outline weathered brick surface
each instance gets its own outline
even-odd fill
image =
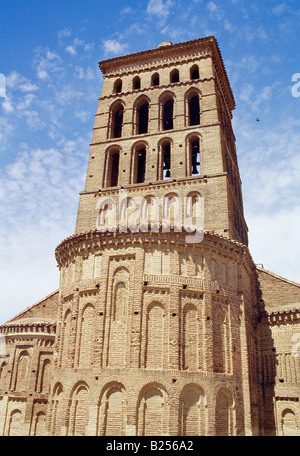
[[[299,286],[256,268],[247,247],[247,228],[243,214],[241,186],[231,122],[234,101],[216,41],[212,37],[176,45],[165,45],[153,50],[100,62],[104,83],[95,119],[85,187],[80,197],[75,234],[62,242],[55,251],[60,273],[60,290],[1,326],[6,356],[0,360],[0,432],[4,435],[280,435],[299,433],[299,362],[296,339],[299,329]],[[204,198],[204,236],[201,242],[190,243],[189,233],[182,229],[183,216],[191,212],[190,224],[194,224],[200,197]],[[151,197],[159,197],[163,202],[158,214],[158,225],[153,224],[154,203]],[[108,207],[115,208],[116,228],[107,230],[112,221]],[[133,220],[142,226],[135,232],[123,224]],[[184,205],[188,196],[193,197],[191,206]],[[199,153],[194,161],[192,151]]]

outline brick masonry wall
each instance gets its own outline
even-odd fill
[[[211,37],[100,62],[104,83],[95,119],[85,187],[80,196],[75,233],[60,244],[55,253],[60,272],[60,289],[1,326],[0,393],[0,434],[7,435],[273,435],[299,435],[299,360],[297,356],[299,329],[299,286],[255,267],[247,247],[247,228],[244,218],[240,179],[231,120],[234,101],[218,47]],[[117,223],[132,220],[134,196],[149,202],[151,197],[166,198],[159,214],[158,230],[149,230],[150,212],[146,216],[145,230],[116,229],[99,231],[96,224],[105,221],[105,210],[99,208],[99,198],[104,198],[116,207]],[[204,237],[199,243],[187,243],[185,231],[177,230],[178,214],[184,214],[184,199],[190,195],[204,198]],[[200,146],[200,174],[192,174],[191,143],[197,141]],[[163,114],[166,100],[173,100],[173,129],[164,130]],[[139,108],[147,101],[149,109],[147,131],[139,135]],[[170,145],[170,179],[166,180],[163,171],[163,152],[166,144]],[[193,96],[199,105],[199,121],[191,125],[190,101]],[[144,179],[138,183],[140,150],[146,154]],[[163,208],[170,206],[169,229],[164,231]],[[112,165],[115,153],[119,160],[118,173]],[[175,70],[179,75],[178,81],[170,79]],[[120,200],[120,189],[126,193],[126,199]],[[153,84],[153,74],[159,77],[158,85]],[[180,203],[172,205],[171,200],[175,195]],[[139,76],[140,86],[132,86]]]
[[[54,348],[58,302],[58,292],[54,292],[49,296],[13,318],[0,327],[1,348],[0,367],[0,435],[18,436],[34,435],[47,435],[46,420],[48,409],[48,398],[50,390],[50,380]]]

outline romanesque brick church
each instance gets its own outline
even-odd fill
[[[235,142],[231,121],[235,103],[217,42],[213,36],[177,44],[164,42],[154,49],[103,61],[99,64],[104,80],[95,120],[84,188],[80,196],[75,232],[58,246],[55,253],[60,272],[59,289],[1,326],[0,393],[0,435],[98,436],[181,436],[300,435],[300,289],[299,285],[255,265],[248,247],[248,231],[243,211],[242,193]]]

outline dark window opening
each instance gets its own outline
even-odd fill
[[[138,163],[137,164],[137,183],[143,183],[145,180],[146,159],[146,150],[144,149],[142,149],[138,151],[137,156]]]
[[[200,174],[200,155],[199,140],[194,140],[196,141],[192,141],[191,146],[191,174],[194,175]]]
[[[196,65],[191,68],[191,70],[190,75],[192,80],[197,79],[199,79],[200,75],[199,77],[199,69],[197,65]]]
[[[152,77],[152,86],[158,86],[159,84],[159,74],[155,73]]]
[[[174,70],[171,74],[171,83],[174,83],[179,82],[179,72],[178,70]]]
[[[171,176],[171,156],[170,152],[171,152],[170,148],[170,144],[166,144],[163,148],[163,179],[169,179]]]
[[[148,128],[149,108],[149,104],[147,103],[145,103],[139,108],[138,113],[138,134],[143,134],[148,132]]]
[[[140,79],[138,76],[134,78],[133,83],[133,90],[137,90],[141,88],[141,84]]]
[[[166,101],[163,107],[163,130],[168,130],[173,129],[173,109],[174,103],[172,99],[171,99],[167,101]]]
[[[121,80],[117,80],[115,83],[114,88],[114,93],[121,93],[122,89],[122,82]]]
[[[110,186],[113,187],[118,185],[119,167],[119,154],[120,153],[116,152],[115,153],[111,155],[111,168],[110,172],[111,176],[110,181]]]
[[[189,124],[190,126],[199,125],[200,123],[200,111],[199,100],[198,96],[194,96],[190,99],[189,104]]]
[[[113,115],[113,138],[117,138],[121,137],[122,133],[123,117],[123,111],[124,111],[123,107],[121,107],[115,111]]]

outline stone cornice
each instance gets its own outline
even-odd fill
[[[157,62],[181,55],[182,55],[186,58],[196,51],[199,51],[200,46],[203,51],[207,49],[208,50],[207,46],[209,46],[216,38],[212,37],[207,37],[180,43],[163,46],[156,48],[130,54],[107,59],[99,62],[99,67],[104,75],[123,68],[129,67],[133,65],[137,66],[137,61],[140,65],[143,64],[155,62],[155,66],[157,66]]]
[[[149,92],[168,91],[174,91],[174,88],[183,87],[194,87],[196,83],[201,82],[199,83],[209,82],[215,80],[213,76],[209,78],[200,78],[196,80],[186,81],[181,81],[176,83],[164,84],[157,86],[152,86],[130,91],[118,93],[114,93],[107,95],[101,96],[97,99],[101,101],[108,100],[117,100],[125,98],[129,95],[135,94],[138,97],[143,94],[149,94]],[[201,98],[210,97],[208,96],[214,95],[214,92],[206,94],[201,94]],[[103,115],[103,113],[96,113],[95,117]],[[133,109],[133,107],[130,108]]]
[[[85,252],[115,246],[124,246],[127,248],[131,245],[142,245],[146,246],[153,243],[158,243],[173,246],[179,246],[190,249],[206,248],[218,250],[219,253],[223,252],[224,255],[234,252],[238,257],[239,261],[245,262],[250,269],[255,269],[255,265],[249,251],[248,247],[234,240],[219,235],[211,231],[205,231],[202,243],[186,244],[186,235],[191,233],[183,232],[175,232],[171,227],[170,232],[162,232],[160,227],[159,232],[140,232],[136,233],[126,232],[102,232],[95,230],[75,234],[63,240],[55,250],[55,254],[58,265],[60,267],[72,260],[75,255],[79,255]]]
[[[0,333],[6,336],[4,337],[19,335],[17,336],[22,336],[26,338],[30,337],[53,338],[56,332],[56,322],[35,322],[37,323],[29,322],[18,322],[16,321],[11,323],[7,323],[0,326]]]
[[[180,55],[182,55],[185,59],[192,55],[199,54],[200,50],[204,56],[211,54],[213,58],[220,85],[221,86],[226,97],[231,110],[235,109],[235,103],[234,98],[227,75],[222,57],[217,41],[213,36],[207,37],[181,43],[163,46],[158,48],[109,59],[99,62],[99,66],[104,76],[113,72],[123,71],[133,66],[137,68],[138,64],[147,64],[154,62],[157,67],[158,62],[166,61]]]
[[[262,321],[269,324],[274,325],[278,325],[288,323],[292,323],[296,321],[300,322],[300,304],[294,304],[294,306],[282,308],[280,309],[276,309],[272,311],[265,311],[262,315]]]
[[[100,196],[104,195],[107,196],[114,196],[120,192],[120,190],[126,190],[129,196],[134,193],[149,192],[153,193],[153,189],[158,190],[163,189],[167,191],[177,189],[182,187],[193,186],[196,184],[206,184],[209,179],[213,178],[217,178],[227,176],[227,172],[221,172],[216,174],[204,175],[200,175],[197,178],[193,177],[188,177],[175,179],[152,181],[142,183],[138,184],[127,184],[121,187],[114,187],[102,188],[98,190],[82,191],[78,194],[83,195],[92,194]]]

